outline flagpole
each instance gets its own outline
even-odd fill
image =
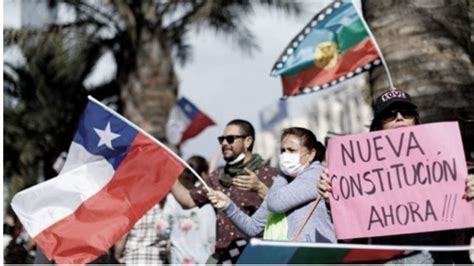
[[[355,0],[352,0],[352,3],[359,16],[371,38],[373,39],[375,46],[378,52],[383,65],[387,74],[389,82],[390,88],[394,88],[393,82],[392,79],[391,74],[387,65],[385,59],[376,39],[367,23],[364,18],[361,9],[360,11],[357,5],[356,6]]]
[[[207,185],[203,178],[185,161],[176,154],[170,149],[148,133],[128,120],[124,117],[108,107],[99,101],[92,97],[93,96],[88,95],[88,99],[99,105],[132,127],[154,141],[171,154],[179,161],[183,164],[202,182],[206,189],[210,192],[211,188]]]

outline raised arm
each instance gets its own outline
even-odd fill
[[[171,192],[177,201],[183,208],[184,209],[189,209],[195,207],[196,205],[190,194],[190,191],[180,183],[179,178],[172,187]]]
[[[273,212],[284,213],[304,204],[316,199],[318,194],[316,186],[322,172],[322,166],[310,166],[310,168],[306,169],[303,173],[290,182],[281,186],[283,182],[280,180],[286,180],[285,178],[280,176],[275,179],[274,184],[270,190],[266,200],[267,200],[268,209]]]
[[[264,200],[257,211],[250,217],[239,209],[237,205],[232,201],[223,193],[219,191],[213,191],[208,194],[209,199],[216,209],[223,210],[226,215],[234,224],[240,230],[250,237],[255,236],[264,230],[268,213],[268,209],[266,207],[266,201]]]

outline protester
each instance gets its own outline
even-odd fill
[[[4,249],[4,263],[9,264],[28,264],[34,262],[34,252],[35,244],[33,240],[29,236],[18,218],[13,211],[13,209],[9,206],[5,217],[3,229]]]
[[[3,227],[3,249],[5,252],[5,249],[11,241],[15,235],[15,231],[17,223],[16,221],[17,219],[11,207],[9,206],[6,213],[4,220]]]
[[[319,204],[316,200],[318,194],[314,187],[319,179],[323,169],[321,163],[324,159],[325,149],[312,132],[304,128],[292,127],[284,130],[281,137],[280,160],[281,175],[276,178],[267,196],[258,210],[250,217],[238,209],[237,205],[223,193],[219,191],[209,192],[209,199],[216,208],[224,210],[224,212],[238,228],[250,236],[255,236],[265,229],[264,238],[271,240],[289,240],[305,242],[326,242],[335,243],[336,239],[333,226],[330,220],[325,204]]]
[[[167,221],[162,216],[162,203],[158,203],[144,215],[123,238],[115,243],[115,257],[118,262],[130,265],[147,264],[160,265],[168,263],[167,247],[169,238],[169,227]]]
[[[216,238],[216,215],[214,210],[210,204],[206,204],[200,208],[196,207],[191,209],[185,210],[181,207],[171,193],[167,197],[163,212],[163,218],[169,222],[170,232],[170,263],[179,265],[188,264],[204,264],[207,260],[214,250]],[[187,162],[204,180],[208,180],[208,173],[209,167],[206,159],[200,156],[192,156]],[[188,189],[192,189],[198,180],[188,169],[178,178],[182,185]]]
[[[376,131],[416,125],[421,124],[419,116],[416,110],[417,106],[411,101],[411,98],[408,93],[398,89],[389,89],[377,98],[376,99],[373,106],[374,112],[374,118],[370,126],[370,131]]]
[[[370,126],[370,131],[384,130],[417,125],[421,123],[417,110],[417,106],[413,103],[409,94],[399,89],[390,88],[376,98],[373,105],[374,117]],[[438,245],[443,243],[442,239],[446,236],[446,232],[431,232],[427,233],[422,233],[398,235],[369,238],[369,243],[376,244],[405,245]],[[428,252],[412,252],[407,256],[402,258],[389,261],[389,263],[435,263],[440,260],[439,253],[434,256]],[[328,171],[325,169],[318,185],[318,192],[325,200],[329,200],[330,194],[332,190]],[[353,242],[361,242],[364,241],[360,239]],[[433,257],[436,257],[436,262]]]
[[[273,179],[277,174],[276,169],[265,165],[263,159],[257,154],[252,154],[252,151],[255,139],[255,132],[253,127],[248,121],[237,119],[229,122],[225,128],[222,136],[218,137],[223,157],[226,162],[225,166],[218,169],[210,174],[208,184],[212,189],[221,191],[226,194],[247,214],[251,215],[257,210],[271,185]],[[209,263],[218,262],[235,262],[239,256],[241,251],[246,244],[248,237],[238,230],[226,216],[221,212],[217,212],[216,235],[217,240],[215,252],[208,261]],[[207,191],[201,183],[189,190],[183,186],[180,182],[176,182],[172,189],[172,193],[180,204],[186,209],[204,205],[209,202],[207,198]],[[229,250],[233,250],[232,254]]]

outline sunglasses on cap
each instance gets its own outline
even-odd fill
[[[406,119],[413,119],[416,115],[416,111],[412,109],[402,108],[404,109],[395,108],[384,112],[381,116],[381,120],[385,123],[390,122],[396,119],[397,118],[397,114],[399,113]]]
[[[220,136],[217,138],[220,144],[222,144],[224,140],[226,140],[228,144],[232,144],[235,140],[239,138],[243,138],[248,137],[245,135],[229,135],[225,136]]]

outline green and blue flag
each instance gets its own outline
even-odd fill
[[[381,63],[374,40],[370,36],[363,20],[350,0],[338,0],[329,5],[316,15],[290,43],[276,62],[271,72],[272,76],[282,76],[283,96],[286,97],[316,91],[327,88],[357,75]]]

